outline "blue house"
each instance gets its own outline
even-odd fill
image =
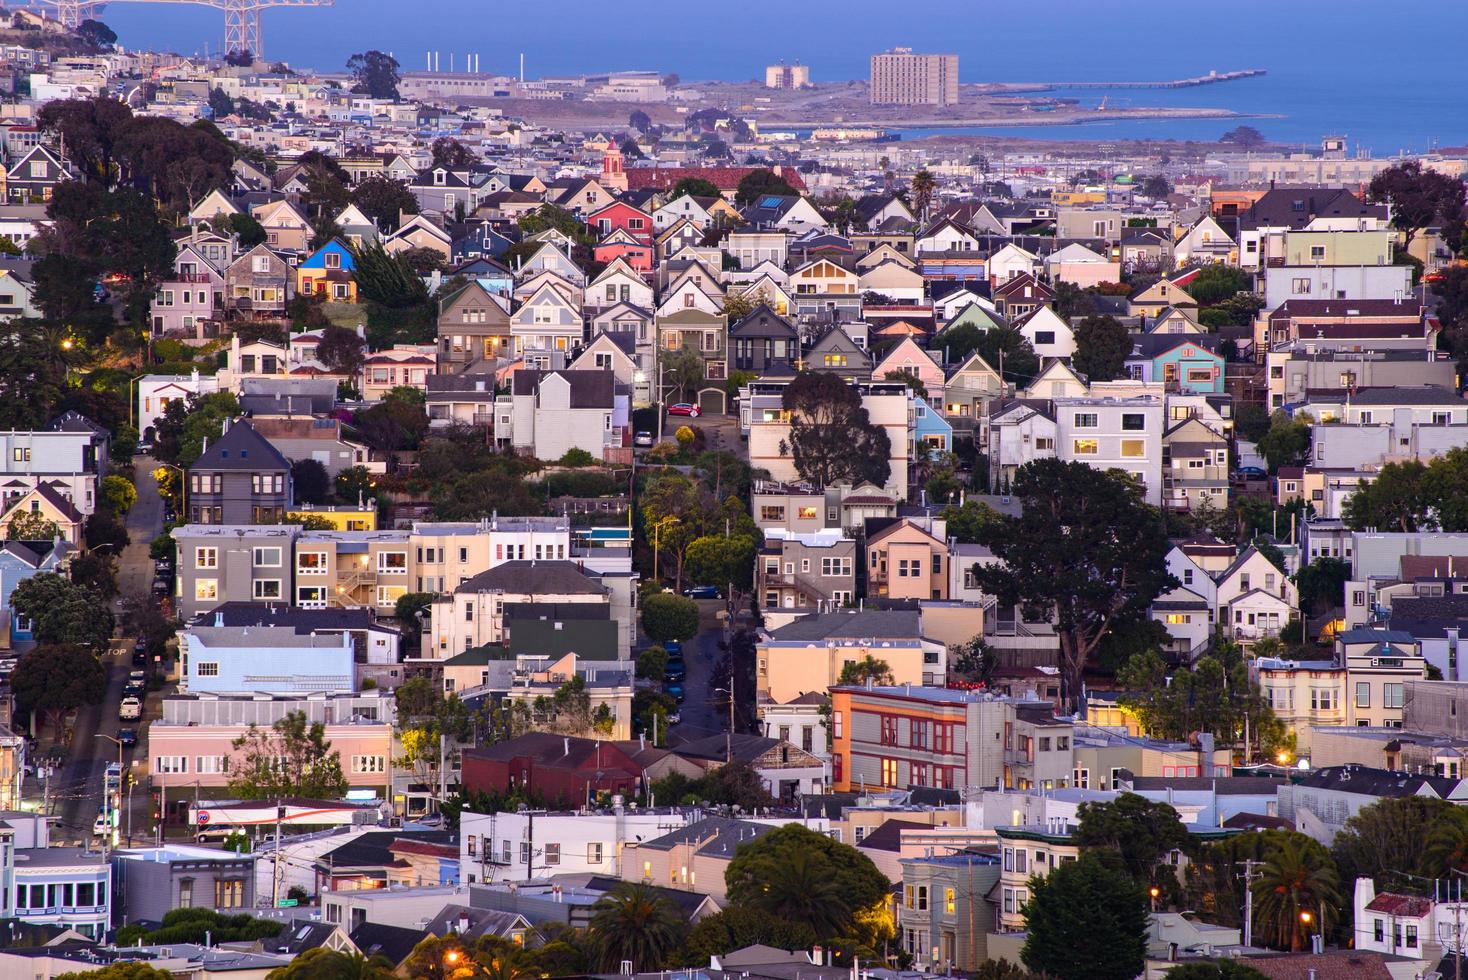
[[[1133,352],[1125,361],[1129,377],[1142,381],[1162,381],[1172,390],[1198,394],[1222,394],[1225,390],[1225,360],[1217,351],[1220,339],[1215,335],[1173,334],[1146,334],[1134,338]]]
[[[333,238],[301,263],[297,268],[297,292],[303,294],[324,296],[336,302],[355,303],[357,298],[357,285],[354,277],[355,259],[350,247],[339,239]]]
[[[10,541],[0,544],[0,615],[9,631],[12,647],[27,645],[35,641],[31,622],[12,614],[10,606],[11,595],[18,584],[38,574],[59,572],[76,549],[65,541],[41,542],[22,542]]]
[[[347,632],[299,634],[293,627],[238,627],[217,625],[192,627],[183,635],[182,685],[189,694],[239,694],[258,693],[303,695],[355,691],[354,642]]]
[[[913,397],[910,402],[913,457],[925,446],[930,458],[936,460],[943,454],[953,450],[953,428],[939,411],[932,408],[919,398]]]

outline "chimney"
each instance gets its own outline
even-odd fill
[[[466,912],[461,912],[458,918],[457,928],[457,932],[461,935],[467,934],[470,924],[469,917]]]
[[[816,944],[811,951],[811,960],[814,966],[823,966],[824,951],[822,946]]]
[[[215,611],[215,620],[214,624],[216,628],[221,628],[225,625],[222,611]]]
[[[569,737],[563,737],[563,745],[564,755],[567,756],[569,755]]]

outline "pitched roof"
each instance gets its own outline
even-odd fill
[[[803,617],[770,633],[771,639],[784,642],[836,638],[881,638],[904,639],[917,638],[921,635],[919,613],[914,610],[864,610],[860,611],[840,611]]]
[[[799,335],[790,321],[776,313],[767,304],[761,303],[749,314],[730,327],[729,332],[731,337],[778,337],[793,338]]]
[[[231,470],[258,471],[275,469],[289,471],[290,463],[276,448],[247,421],[241,420],[235,422],[190,466],[190,470]]]
[[[1317,217],[1363,218],[1367,217],[1386,218],[1386,206],[1366,204],[1348,190],[1337,188],[1271,188],[1239,216],[1239,228],[1249,229],[1261,227],[1302,229]]]
[[[647,188],[670,189],[683,179],[699,179],[708,181],[721,189],[734,188],[749,174],[759,170],[772,169],[794,189],[804,192],[807,186],[800,174],[794,168],[730,167],[633,167],[624,170],[629,190],[639,190]]]
[[[551,376],[559,376],[570,385],[570,397],[569,404],[571,408],[612,408],[616,379],[612,372],[604,370],[566,370],[554,371],[520,370],[514,373],[512,383],[512,394],[519,396],[539,395],[543,380]]]
[[[401,964],[409,957],[416,946],[429,935],[425,930],[394,926],[371,922],[364,922],[351,932],[349,938],[361,953],[368,958],[374,955],[383,955],[396,966]]]
[[[1251,957],[1243,962],[1272,980],[1390,980],[1392,974],[1387,968],[1383,957],[1379,953],[1350,950],[1342,950],[1315,954],[1288,954],[1264,957]]]
[[[573,769],[599,752],[608,753],[600,768],[609,768],[621,761],[622,751],[611,744],[600,740],[542,732],[531,732],[491,745],[464,750],[464,755],[491,761],[510,761],[520,758],[529,758],[538,766],[563,769]]]
[[[576,563],[568,561],[516,560],[507,561],[468,579],[454,590],[456,594],[471,594],[482,591],[487,592],[501,591],[520,594],[564,595],[569,594],[606,595],[606,589],[584,572]]]

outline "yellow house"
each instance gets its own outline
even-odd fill
[[[1099,204],[1104,204],[1106,200],[1106,192],[1101,189],[1090,189],[1079,188],[1070,190],[1051,190],[1051,203],[1057,207]]]
[[[850,610],[802,617],[774,631],[757,648],[757,691],[777,703],[786,703],[805,693],[822,692],[837,683],[846,664],[872,658],[886,663],[896,685],[941,685],[946,675],[944,645],[922,638],[917,611],[899,610],[868,610],[854,613]]]
[[[308,523],[311,518],[322,529],[328,529],[320,523],[328,522],[331,530],[342,531],[377,531],[377,512],[375,506],[335,505],[331,506],[302,504],[287,512],[288,523]]]
[[[85,519],[70,502],[48,486],[38,485],[15,498],[0,516],[0,540],[28,540],[21,528],[27,523],[33,524],[38,521],[48,522],[54,525],[61,539],[73,545],[80,544]],[[16,522],[16,530],[12,532],[12,522]]]

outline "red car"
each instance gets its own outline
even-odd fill
[[[675,403],[667,407],[667,415],[684,416],[695,418],[701,414],[700,409],[695,405],[687,403]]]

